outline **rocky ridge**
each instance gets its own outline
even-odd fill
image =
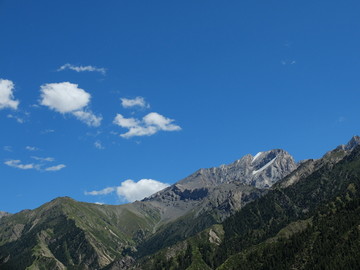
[[[308,176],[314,172],[325,166],[329,167],[329,169],[335,165],[347,155],[356,147],[360,144],[360,136],[353,136],[347,144],[340,145],[334,149],[326,153],[322,158],[318,159],[310,159],[299,162],[297,170],[295,170],[281,180],[276,183],[272,188],[280,188],[278,187],[284,188],[294,184],[298,182],[299,180]]]
[[[0,218],[11,215],[10,213],[2,211],[0,211]]]

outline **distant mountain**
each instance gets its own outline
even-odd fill
[[[27,210],[0,219],[0,269],[171,269],[213,269],[227,265],[227,260],[270,238],[275,239],[282,229],[291,234],[303,230],[313,217],[320,206],[346,194],[346,190],[356,190],[348,198],[357,193],[357,170],[359,137],[354,137],[349,143],[325,154],[323,158],[316,160],[308,160],[297,164],[286,151],[278,149],[259,153],[255,156],[247,155],[231,164],[209,169],[201,169],[173,185],[143,200],[124,205],[101,205],[78,202],[68,197],[58,198],[34,210]]]

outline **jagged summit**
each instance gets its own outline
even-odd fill
[[[229,210],[225,213],[217,216],[225,217],[231,212],[238,209],[248,201],[248,198],[254,198],[278,181],[283,178],[298,167],[291,155],[285,151],[280,149],[275,149],[269,151],[261,152],[253,156],[250,153],[230,164],[206,169],[201,169],[176,183],[144,199],[143,202],[149,204],[158,209],[160,209],[162,220],[172,220],[177,217],[184,215],[193,209],[216,209],[225,208]]]
[[[230,164],[207,169],[201,169],[177,183],[176,186],[192,190],[198,188],[217,186],[226,183],[231,183],[235,182],[260,188],[264,188],[271,187],[276,182],[297,168],[297,166],[292,156],[287,152],[281,149],[275,149],[270,151],[260,152],[254,156],[250,154],[246,155],[240,159]]]
[[[351,150],[355,148],[356,146],[360,144],[360,137],[356,135],[357,136],[353,136],[349,142],[345,145],[344,144],[344,149],[347,150]]]
[[[360,145],[360,136],[356,135],[352,137],[347,144],[343,144],[338,146],[336,149],[337,149],[348,150],[346,151],[354,149],[357,145]]]

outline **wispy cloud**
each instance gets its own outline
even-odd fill
[[[39,148],[32,146],[26,146],[25,149],[29,151],[38,151],[39,149]]]
[[[91,195],[95,196],[100,195],[106,195],[112,193],[116,191],[116,193],[120,199],[125,201],[132,202],[137,200],[141,200],[169,186],[169,185],[156,180],[150,179],[142,179],[137,182],[130,179],[121,182],[120,186],[114,187],[108,187],[101,190],[96,191],[85,192],[84,195]]]
[[[70,70],[72,70],[78,72],[98,72],[104,75],[106,74],[106,70],[105,68],[101,68],[89,65],[87,66],[76,66],[68,63],[66,64],[65,64],[59,68],[58,69],[57,71]]]
[[[294,60],[283,60],[282,59],[281,64],[285,66],[286,65],[295,65],[296,63],[296,61]]]
[[[69,113],[75,116],[79,120],[90,126],[99,127],[103,118],[101,116],[97,116],[90,111],[87,107],[90,103],[91,95],[84,90],[77,86],[79,85],[68,82],[63,82],[61,83],[53,83],[45,84],[41,86],[41,97],[40,104],[60,113],[65,114]]]
[[[177,131],[181,130],[181,127],[171,123],[175,121],[174,120],[163,116],[155,112],[152,112],[143,117],[142,120],[140,120],[133,118],[124,118],[121,114],[117,114],[113,122],[115,124],[123,128],[129,129],[126,133],[120,134],[121,137],[126,138],[130,138],[136,136],[149,136],[154,134],[160,131]]]
[[[341,123],[345,122],[347,119],[343,116],[339,116],[341,117],[338,117],[336,122]]]
[[[101,150],[105,149],[105,148],[100,141],[96,141],[94,144],[94,145],[97,149]]]
[[[90,111],[76,111],[72,113],[77,119],[83,122],[89,126],[97,127],[101,125],[102,117],[103,116],[97,116]]]
[[[46,129],[42,131],[41,130],[41,134],[46,134],[53,133],[56,131],[53,129]]]
[[[143,97],[137,97],[133,99],[121,98],[121,105],[125,108],[139,107],[142,108],[149,108],[150,106],[145,100]]]
[[[114,187],[109,187],[105,188],[101,190],[95,191],[97,190],[88,192],[86,191],[83,193],[86,195],[106,195],[111,193],[115,191],[117,189]]]
[[[67,166],[63,164],[59,164],[59,165],[48,167],[43,170],[48,171],[57,171],[61,170]]]
[[[46,162],[53,162],[55,159],[51,157],[46,157],[46,158],[34,156],[33,156],[30,158],[37,160],[37,161]]]
[[[11,146],[5,146],[4,145],[3,150],[8,152],[12,152],[13,150]]]
[[[9,114],[8,113],[7,118],[14,119],[19,123],[22,124],[26,121],[24,119],[18,116],[11,114]]]
[[[51,157],[46,157],[46,158],[34,156],[30,157],[38,162],[34,163],[28,163],[26,164],[21,162],[21,160],[14,159],[5,161],[4,164],[10,167],[11,167],[23,170],[28,170],[33,169],[39,171],[58,171],[66,167],[67,166],[63,164],[59,164],[54,166],[48,166],[47,163],[49,162],[53,162],[55,159]]]
[[[29,164],[23,164],[22,165],[21,160],[7,160],[9,161],[5,161],[4,164],[11,167],[17,168],[23,170],[34,169],[38,169],[38,167],[34,164],[33,163]]]
[[[8,108],[16,110],[18,108],[19,102],[19,101],[14,99],[13,90],[14,92],[14,84],[12,81],[4,79],[0,79],[0,109],[3,109]]]

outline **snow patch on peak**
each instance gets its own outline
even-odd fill
[[[252,162],[253,162],[264,152],[259,152],[253,157]]]
[[[276,159],[278,157],[273,158],[269,163],[268,161],[268,163],[258,170],[255,170],[251,173],[254,175],[257,173],[262,171],[269,167]]]

